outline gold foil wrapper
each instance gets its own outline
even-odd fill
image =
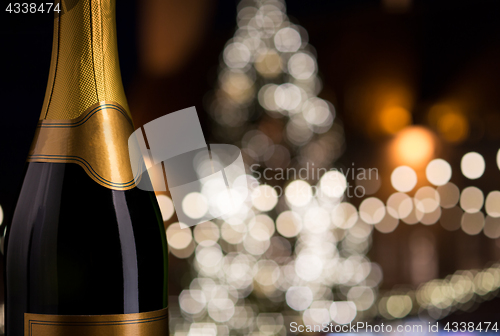
[[[41,113],[40,119],[63,120],[70,120],[78,117],[85,113],[90,106],[102,101],[113,101],[121,105],[130,117],[128,105],[123,88],[119,64],[116,31],[115,6],[116,0],[88,0],[84,1],[65,0],[57,2],[61,5],[61,13],[55,12],[54,31],[52,58],[45,98]]]
[[[128,114],[124,108],[115,102],[104,101],[92,106],[79,117],[71,120],[40,120],[27,161],[31,162],[74,163],[80,165],[93,180],[105,187],[116,190],[125,190],[134,188],[135,184],[131,169],[128,148],[128,138],[134,130],[132,122]]]
[[[35,314],[25,313],[25,336],[166,336],[169,334],[168,325],[168,310],[166,308],[161,310],[143,313],[111,315],[55,315]]]

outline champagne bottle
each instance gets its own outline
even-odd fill
[[[114,0],[69,0],[60,2],[61,13],[55,15],[53,50],[48,84],[39,122],[28,158],[24,181],[12,221],[7,230],[5,246],[6,270],[6,336],[39,336],[43,335],[74,336],[106,335],[123,336],[168,336],[167,295],[167,248],[163,223],[154,194],[135,188],[126,141],[134,129],[121,81],[117,51]]]

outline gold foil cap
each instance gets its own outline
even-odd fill
[[[91,0],[69,1],[60,2],[61,12],[56,14],[54,25],[54,34],[52,58],[46,94],[40,119],[50,119],[65,120],[78,118],[91,106],[102,101],[113,101],[119,104],[130,117],[129,110],[122,83],[119,65],[116,37],[115,0]]]

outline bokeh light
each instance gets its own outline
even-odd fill
[[[384,204],[379,199],[374,197],[370,197],[362,201],[359,208],[359,215],[363,221],[369,224],[376,224],[380,222],[384,218],[386,211]]]
[[[496,162],[499,169],[500,169],[500,150],[498,150],[496,158]]]
[[[355,304],[356,308],[360,311],[364,311],[370,308],[374,304],[375,298],[375,294],[373,289],[369,287],[365,286],[357,286],[350,288],[347,294],[347,299]]]
[[[407,192],[412,190],[416,186],[417,182],[417,176],[414,170],[407,166],[402,166],[395,168],[391,175],[391,183],[394,188],[398,191],[403,192]]]
[[[459,188],[454,184],[450,182],[442,186],[440,186],[436,189],[439,194],[440,198],[440,205],[444,208],[451,208],[455,206],[458,202],[459,201],[460,193]]]
[[[208,221],[199,224],[194,227],[193,234],[195,241],[199,244],[205,246],[209,246],[214,244],[219,240],[220,234],[218,226],[212,222]]]
[[[414,197],[415,206],[417,210],[423,213],[430,213],[435,211],[439,207],[440,203],[440,196],[438,192],[434,188],[426,186],[417,190]]]
[[[465,212],[462,216],[461,226],[463,231],[469,235],[475,235],[479,234],[482,230],[484,226],[485,222],[484,216],[482,212],[478,212],[472,213]]]
[[[169,196],[163,195],[158,195],[157,197],[158,205],[159,205],[163,221],[166,221],[170,219],[174,213],[174,206],[172,201]]]
[[[470,179],[476,179],[482,176],[484,172],[485,168],[485,162],[483,157],[479,153],[471,152],[466,154],[462,157],[461,164],[461,169],[464,176]]]
[[[500,217],[500,192],[498,191],[493,191],[488,194],[488,195],[486,199],[485,206],[486,213],[491,217],[495,218]]]
[[[379,117],[381,128],[388,134],[395,134],[411,124],[412,119],[411,114],[408,110],[402,107],[398,106],[390,106],[383,109],[380,113],[380,117]]]
[[[392,217],[401,219],[406,217],[410,215],[410,214],[413,209],[413,201],[411,197],[404,193],[397,192],[392,194],[387,201],[387,211]]]
[[[182,202],[182,208],[185,214],[190,217],[196,219],[203,217],[207,213],[208,209],[208,201],[203,194],[196,192],[192,192],[185,196]]]
[[[297,79],[301,80],[305,80],[310,78],[316,71],[316,63],[313,57],[303,52],[299,52],[290,57],[288,64],[288,70],[291,75]]]
[[[282,71],[283,66],[283,62],[281,57],[276,51],[270,50],[265,50],[264,52],[260,52],[257,57],[255,63],[255,68],[263,77],[268,78],[273,78],[279,75]]]
[[[462,192],[460,198],[460,205],[463,210],[469,213],[474,213],[480,211],[483,205],[484,196],[481,190],[476,187],[466,187]]]
[[[302,227],[302,223],[301,219],[299,215],[291,211],[286,211],[281,213],[278,217],[276,221],[276,228],[279,233],[283,236],[288,238],[295,237],[301,231]]]
[[[337,227],[343,229],[348,229],[354,226],[358,219],[358,213],[356,209],[353,205],[349,203],[343,202],[337,206],[332,210],[332,214],[331,216],[333,224]]]
[[[395,295],[388,298],[386,302],[386,308],[388,313],[394,318],[402,318],[409,314],[412,308],[412,302],[411,298],[407,295]]]
[[[268,185],[261,185],[257,188],[253,190],[251,197],[252,197],[252,203],[255,208],[261,211],[269,211],[273,209],[276,205],[278,201],[278,197],[277,193],[275,189]]]
[[[442,212],[440,220],[442,227],[449,231],[454,231],[460,229],[463,212],[459,207],[455,206],[447,209],[443,209]]]
[[[185,312],[189,314],[194,315],[201,313],[205,309],[206,303],[206,298],[203,292],[199,290],[183,290],[179,296],[179,302],[181,309]]]
[[[446,103],[442,103],[432,106],[429,112],[429,120],[432,125],[435,126],[442,138],[451,143],[459,143],[465,140],[469,134],[469,122],[461,110],[459,105],[453,102],[448,102]]]
[[[330,229],[331,220],[330,219],[330,213],[325,209],[321,207],[312,207],[305,213],[303,222],[304,228],[313,233],[318,234],[325,232]],[[355,210],[357,216],[356,210]]]
[[[404,129],[398,133],[393,141],[392,152],[393,158],[397,163],[414,167],[419,167],[428,163],[434,154],[435,150],[435,142],[433,134],[426,128],[419,126],[412,126]]]
[[[440,186],[444,185],[451,179],[452,171],[451,167],[449,163],[442,159],[434,159],[427,165],[426,170],[426,176],[429,182],[436,186]]]
[[[500,238],[500,218],[496,217],[486,216],[484,229],[484,233],[488,238],[495,239]]]
[[[286,304],[293,309],[298,311],[302,311],[308,308],[311,304],[313,300],[313,293],[309,287],[292,286],[287,290],[286,295]]]
[[[305,206],[311,201],[312,197],[312,189],[309,183],[302,180],[295,180],[288,185],[285,190],[285,195],[287,200],[292,206],[301,207]]]
[[[322,176],[320,182],[320,189],[322,193],[329,197],[340,198],[344,193],[347,187],[347,181],[345,177],[341,172],[335,171],[329,171]]]
[[[300,47],[302,42],[300,34],[297,30],[290,27],[286,27],[281,29],[275,34],[274,41],[276,49],[282,52],[293,52],[297,51]]]
[[[421,223],[425,225],[430,225],[434,224],[438,221],[441,216],[442,212],[440,207],[436,207],[432,212],[420,212],[417,207],[416,212],[417,218],[420,222]]]
[[[388,213],[386,213],[380,222],[376,223],[375,227],[379,232],[384,233],[389,233],[394,231],[397,227],[399,223],[399,219],[395,218]]]
[[[192,240],[192,233],[191,229],[186,227],[182,228],[179,223],[174,223],[168,226],[166,231],[167,239],[168,244],[172,247],[179,250],[186,248],[190,244]]]
[[[354,320],[357,314],[356,311],[356,306],[354,302],[350,301],[336,301],[338,302],[333,302],[330,308],[330,314],[332,319],[335,323],[343,325],[343,324],[347,324]]]
[[[248,64],[251,59],[251,55],[250,51],[247,46],[241,43],[235,42],[226,46],[223,55],[225,63],[231,68],[243,68]]]

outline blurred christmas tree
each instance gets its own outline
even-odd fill
[[[286,14],[284,2],[277,0],[243,1],[238,5],[237,29],[232,39],[228,41],[222,53],[217,86],[207,100],[207,107],[214,120],[212,142],[231,143],[241,147],[248,170],[249,197],[236,213],[229,217],[196,225],[193,231],[194,241],[173,253],[180,257],[187,257],[194,252],[193,266],[195,275],[189,287],[179,297],[179,316],[172,321],[175,334],[215,333],[220,334],[286,334],[291,321],[317,326],[331,322],[342,324],[373,317],[376,313],[374,305],[378,285],[382,276],[380,269],[367,258],[373,226],[359,220],[356,208],[343,200],[348,184],[346,177],[334,169],[344,147],[343,125],[336,119],[334,105],[317,97],[322,87],[318,76],[315,50],[307,43],[307,34],[303,28],[290,22]],[[174,225],[169,227],[171,236],[183,232]]]

